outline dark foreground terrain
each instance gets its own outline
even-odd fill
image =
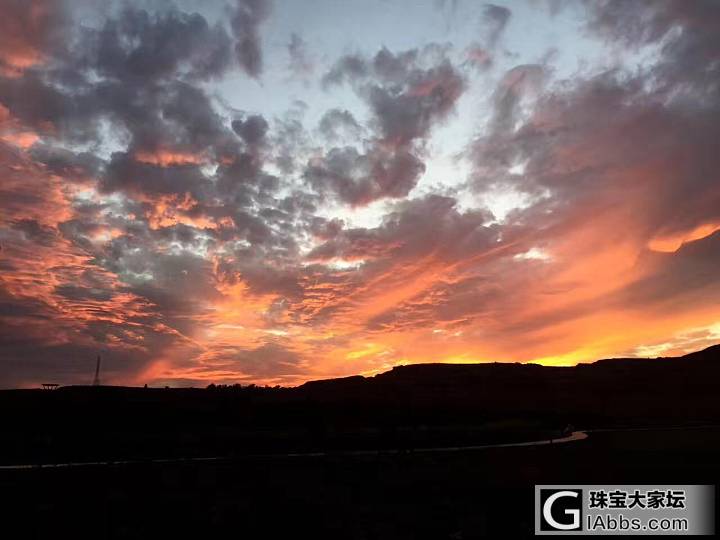
[[[533,534],[533,485],[537,483],[716,483],[720,476],[720,427],[677,430],[618,431],[591,433],[586,440],[559,445],[426,454],[387,454],[371,457],[240,458],[222,461],[91,467],[0,472],[4,530],[19,527],[23,534],[17,538],[73,537],[114,538],[230,538],[459,539]]]
[[[56,534],[102,538],[232,537],[241,538],[473,538],[485,535],[532,534],[534,483],[716,483],[720,476],[720,405],[716,390],[720,366],[720,346],[681,358],[649,360],[607,360],[572,368],[498,364],[407,366],[370,379],[354,378],[310,383],[294,389],[241,387],[175,390],[108,387],[68,387],[53,391],[0,391],[3,415],[0,442],[0,516],[7,531],[20,527],[22,539]],[[589,432],[586,440],[535,446],[456,450],[428,449],[556,438],[580,428]],[[63,466],[38,468],[37,464],[59,464]],[[65,466],[97,461],[104,464]]]

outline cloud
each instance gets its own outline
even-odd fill
[[[204,198],[204,188],[209,189],[209,183],[194,162],[174,162],[170,161],[163,163],[140,160],[135,156],[122,153],[115,153],[108,164],[101,185],[101,189],[109,192],[121,190],[137,196],[165,194],[176,195],[188,194],[195,200],[200,200]]]
[[[395,54],[383,47],[370,61],[356,55],[345,56],[339,60],[323,78],[325,85],[330,86],[347,81],[353,83],[356,91],[370,106],[382,139],[391,144],[402,146],[427,135],[432,125],[446,118],[465,89],[465,81],[461,74],[444,55],[441,47],[428,46],[422,50],[414,49]]]
[[[102,76],[125,81],[137,78],[145,80],[159,80],[169,77],[186,77],[192,79],[206,79],[223,74],[229,68],[231,44],[229,36],[220,24],[210,27],[204,17],[196,13],[183,13],[174,8],[161,13],[150,13],[144,10],[127,7],[115,19],[111,19],[94,35],[87,37],[89,44],[95,47],[96,54],[89,55],[88,61]]]
[[[481,71],[485,71],[491,67],[493,63],[493,55],[485,48],[477,44],[472,44],[465,50],[466,58],[466,62]]]
[[[661,55],[659,61],[652,69],[658,89],[680,99],[697,99],[717,102],[720,89],[718,78],[720,66],[716,59],[720,53],[720,7],[713,1],[681,2],[666,0],[643,6],[609,0],[592,5],[591,15],[588,26],[592,31],[620,46],[640,47],[650,45],[659,46]]]
[[[46,175],[42,167],[4,148],[0,157],[6,171],[2,190],[3,216],[0,222],[1,259],[8,270],[0,284],[0,314],[3,330],[0,334],[0,346],[3,351],[2,375],[3,385],[21,384],[25,381],[48,377],[63,382],[74,382],[85,371],[85,361],[101,350],[124,361],[124,369],[118,366],[119,371],[126,373],[138,368],[166,343],[167,330],[147,299],[134,294],[110,271],[93,258],[94,242],[92,235],[102,232],[102,228],[85,228],[89,236],[83,246],[66,235],[58,226],[73,214],[62,192],[62,184],[58,178]]]
[[[232,130],[241,137],[248,147],[255,148],[262,145],[265,141],[269,126],[266,120],[260,115],[251,115],[245,119],[232,121]]]
[[[98,28],[64,28],[58,47],[42,49],[42,60],[5,75],[0,90],[2,139],[28,154],[18,154],[2,145],[2,166],[12,172],[3,186],[3,221],[0,226],[4,268],[12,269],[13,276],[2,284],[11,308],[4,320],[9,326],[31,324],[36,354],[49,357],[67,343],[85,353],[102,349],[133,357],[115,376],[128,382],[141,375],[168,351],[201,350],[192,338],[212,304],[223,298],[214,260],[206,254],[221,242],[243,241],[272,250],[281,244],[285,250],[293,243],[274,234],[264,221],[278,226],[291,215],[270,215],[271,193],[279,188],[271,176],[259,173],[257,150],[266,143],[268,124],[260,115],[250,115],[234,124],[219,115],[202,85],[217,79],[232,68],[232,41],[222,24],[210,25],[203,16],[173,8],[152,12],[127,4],[116,15],[107,16]],[[241,49],[250,53],[266,8],[260,3],[242,4],[233,28]],[[36,377],[48,365],[28,363],[26,369],[18,369],[12,380]],[[108,124],[122,149],[105,156]],[[34,285],[30,265],[45,269],[45,286]],[[46,12],[33,4],[27,20],[35,25]],[[18,320],[12,314],[22,314],[21,306],[31,306],[32,315]],[[234,176],[242,187],[222,192]],[[57,321],[57,332],[42,330],[49,320]],[[217,175],[207,175],[206,165],[219,164]],[[25,133],[31,133],[33,145],[20,142]],[[250,214],[244,210],[262,199],[263,203]],[[234,274],[245,266],[231,262]],[[78,375],[70,370],[61,382]],[[247,69],[258,67],[245,57]],[[46,32],[54,38],[57,26]],[[246,174],[243,162],[251,163]]]
[[[323,76],[322,81],[323,85],[327,88],[337,84],[341,84],[347,81],[351,81],[368,76],[370,68],[365,58],[357,54],[353,54],[344,56],[336,62],[330,70]]]
[[[525,245],[542,245],[550,260],[522,262],[524,275],[544,284],[540,288],[525,282],[503,298],[515,311],[511,314],[494,311],[488,321],[507,321],[497,335],[512,335],[526,346],[526,355],[538,346],[533,340],[536,335],[543,347],[555,341],[555,350],[588,348],[595,325],[601,325],[608,340],[628,343],[644,332],[661,332],[673,324],[690,327],[717,315],[703,298],[717,297],[717,285],[708,270],[714,263],[713,251],[719,194],[712,171],[720,165],[707,143],[718,136],[715,129],[719,101],[712,82],[691,63],[685,66],[677,53],[691,47],[706,60],[714,55],[714,41],[699,28],[698,33],[687,31],[698,23],[693,15],[680,16],[678,3],[661,3],[644,6],[612,2],[594,6],[592,28],[622,42],[628,39],[637,46],[663,41],[659,60],[634,73],[613,69],[546,88],[534,81],[526,88],[524,66],[506,74],[495,93],[494,114],[488,129],[472,146],[474,188],[480,192],[500,186],[527,194],[535,203],[510,215],[504,236],[513,231]],[[535,96],[524,110],[517,108],[528,90]],[[560,332],[580,337],[563,346]],[[622,320],[638,329],[636,333],[617,325]],[[577,360],[577,353],[547,361]],[[509,172],[518,162],[523,165],[520,173]],[[652,324],[638,322],[643,315],[652,319]],[[706,69],[712,71],[714,64],[706,62]],[[620,31],[633,27],[635,32]]]
[[[505,7],[485,6],[478,42],[437,44],[397,51],[375,45],[337,56],[333,50],[311,58],[296,26],[275,44],[304,74],[307,85],[285,80],[304,99],[322,86],[323,94],[307,104],[289,93],[280,108],[252,110],[242,91],[231,104],[227,88],[243,87],[231,74],[259,78],[263,71],[261,31],[270,14],[269,3],[252,0],[204,7],[202,16],[163,3],[157,9],[129,2],[83,25],[43,2],[9,3],[22,31],[2,34],[0,64],[0,353],[1,385],[31,385],[48,378],[63,383],[88,381],[97,352],[102,350],[109,382],[174,384],[246,381],[292,384],[316,377],[376,372],[403,362],[537,359],[550,364],[573,363],[663,343],[719,320],[717,266],[720,193],[717,180],[720,104],[715,3],[658,2],[649,4],[607,1],[576,6],[598,51],[624,48],[645,59],[635,67],[590,65],[561,79],[562,68],[525,58],[509,67],[510,56],[498,56],[488,71],[512,15]],[[491,213],[490,195],[506,196],[516,202],[510,211]],[[448,161],[447,181],[436,183],[435,172]],[[464,147],[460,156],[446,149]]]
[[[317,191],[334,193],[340,201],[352,205],[363,205],[378,199],[387,197],[397,198],[406,196],[415,185],[425,169],[424,164],[414,155],[405,151],[386,152],[377,147],[366,154],[359,154],[354,147],[336,148],[330,150],[324,158],[311,161],[305,173],[306,179]]]
[[[464,82],[449,62],[443,63],[423,73],[416,73],[411,76],[405,91],[400,93],[388,87],[375,86],[368,89],[368,100],[377,119],[383,138],[398,145],[404,145],[415,139],[425,137],[434,123],[445,118],[451,110],[463,90]]]
[[[288,375],[296,375],[301,371],[303,362],[301,356],[277,343],[269,342],[253,349],[232,351],[229,359],[234,363],[233,370],[238,370],[252,380],[260,378],[282,378]]]
[[[296,33],[292,33],[287,48],[289,59],[289,70],[294,76],[306,79],[313,75],[315,68],[315,62],[308,50],[307,44],[303,38]]]
[[[344,138],[351,140],[356,140],[363,132],[363,128],[358,122],[349,110],[333,108],[324,113],[319,123],[319,130],[326,139],[331,142],[335,142]]]
[[[327,88],[349,81],[356,92],[368,105],[372,111],[374,136],[362,152],[353,146],[333,147],[322,157],[310,160],[305,172],[305,179],[319,192],[327,190],[336,195],[339,200],[354,206],[367,204],[378,199],[404,197],[411,191],[425,171],[425,165],[418,156],[419,148],[430,133],[431,129],[449,116],[466,85],[462,75],[445,56],[443,49],[437,46],[429,46],[421,50],[410,50],[395,54],[383,47],[371,60],[355,55],[347,55],[336,62],[322,79]],[[320,128],[327,135],[335,136],[335,125],[341,125],[359,132],[359,127],[352,116],[333,109],[322,118]]]
[[[483,11],[482,18],[482,24],[483,28],[486,33],[486,41],[489,48],[494,48],[497,44],[510,19],[512,14],[511,10],[505,7],[492,4],[486,4]]]
[[[44,62],[51,49],[59,45],[58,34],[65,21],[65,14],[62,8],[62,3],[44,0],[6,0],[3,4],[3,12],[4,16],[0,22],[0,76],[11,78],[21,77],[26,70]]]
[[[272,7],[268,0],[236,0],[230,23],[233,34],[236,40],[235,51],[238,60],[241,67],[249,76],[257,78],[261,74],[263,63],[259,32],[260,25],[268,18]]]
[[[508,70],[504,75],[496,89],[493,98],[494,109],[493,113],[492,130],[496,132],[505,132],[513,130],[518,119],[519,109],[523,98],[537,94],[541,87],[546,76],[544,68],[538,65],[520,65]]]

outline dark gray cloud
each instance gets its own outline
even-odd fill
[[[486,34],[486,40],[488,48],[494,48],[497,44],[512,15],[511,10],[505,7],[492,4],[487,4],[484,8],[482,18],[482,23],[483,29]]]
[[[334,142],[340,139],[344,138],[356,140],[362,134],[363,128],[357,121],[351,112],[345,109],[340,109],[334,108],[325,112],[319,123],[318,128],[322,135],[329,141]]]
[[[344,56],[336,62],[332,68],[324,75],[322,81],[324,87],[328,88],[335,84],[341,84],[349,80],[351,81],[360,78],[366,77],[369,73],[369,67],[365,58],[357,54]]]
[[[720,95],[720,64],[717,59],[720,52],[720,5],[712,0],[700,0],[692,2],[673,0],[662,0],[648,4],[610,0],[589,3],[591,14],[588,28],[620,46],[639,46],[651,44],[661,44],[661,59],[652,69],[656,78],[654,82],[668,92],[678,92],[680,84],[691,82],[694,95],[689,98],[705,98],[717,100]]]
[[[183,77],[194,79],[206,79],[223,74],[231,64],[231,40],[222,25],[210,27],[204,17],[196,13],[185,13],[173,8],[161,13],[150,13],[144,10],[127,7],[115,19],[110,19],[96,35],[86,36],[85,47],[91,46],[87,59],[90,66],[102,76],[127,82],[136,78],[144,81]]]
[[[304,104],[295,102],[295,107],[275,121],[274,133],[271,139],[271,145],[274,149],[271,156],[273,163],[285,174],[289,175],[295,173],[304,163],[303,157],[310,145],[310,140],[303,123],[302,113],[304,109]]]
[[[354,147],[332,148],[321,160],[316,160],[309,165],[305,172],[305,178],[313,188],[322,193],[329,192],[335,194],[340,201],[352,205],[363,205],[384,197],[396,198],[406,196],[415,185],[425,169],[425,165],[413,154],[404,150],[386,151],[376,148],[365,154],[360,154]]]
[[[220,152],[229,137],[204,90],[195,83],[223,75],[231,64],[231,42],[222,26],[210,27],[202,16],[180,12],[174,8],[155,14],[128,6],[115,18],[109,18],[99,30],[83,29],[66,36],[67,45],[43,71],[31,70],[23,77],[6,80],[0,86],[0,99],[20,121],[47,136],[79,142],[95,142],[100,139],[101,121],[108,119],[118,123],[127,131],[136,148],[158,145],[184,145],[199,150],[215,145]]]
[[[383,264],[388,261],[413,260],[434,252],[442,260],[457,260],[470,253],[479,253],[497,242],[498,227],[485,226],[491,216],[487,211],[478,210],[463,212],[457,208],[457,201],[451,197],[436,195],[429,195],[424,197],[397,203],[394,209],[386,215],[382,225],[375,229],[356,228],[337,231],[324,243],[307,255],[310,260],[329,260],[335,258],[354,260],[383,258]]]
[[[392,144],[403,146],[428,135],[430,128],[436,123],[446,118],[465,89],[465,78],[442,53],[442,48],[428,46],[422,50],[415,49],[395,54],[383,47],[370,61],[354,54],[341,58],[324,77],[324,83],[329,86],[347,81],[353,83],[355,90],[370,106],[381,137]]]
[[[309,78],[313,73],[315,69],[315,62],[308,49],[307,44],[300,35],[296,33],[292,33],[287,48],[289,59],[289,70],[295,76],[305,79]]]
[[[38,143],[32,147],[30,151],[34,160],[44,164],[49,172],[68,179],[86,179],[95,177],[100,171],[103,165],[103,160],[91,152],[84,151],[76,153],[66,149],[41,143]]]
[[[51,247],[57,242],[57,231],[55,228],[44,225],[33,219],[20,219],[12,222],[12,227],[16,230],[20,231],[30,241],[46,247]]]
[[[267,121],[260,115],[251,115],[244,119],[234,120],[232,123],[232,128],[250,148],[256,148],[264,144],[269,127]]]
[[[545,69],[539,65],[519,65],[506,72],[495,90],[493,97],[493,116],[491,130],[496,133],[507,132],[514,129],[518,116],[520,104],[523,98],[538,93],[546,76]]]
[[[414,73],[408,81],[408,89],[401,93],[387,87],[372,86],[368,92],[368,100],[379,123],[382,135],[386,140],[395,141],[399,144],[406,144],[416,139],[426,137],[434,123],[445,118],[452,109],[464,88],[463,79],[447,61],[422,73]]]
[[[84,85],[72,92],[64,91],[49,82],[46,75],[30,70],[23,77],[4,79],[0,78],[0,100],[22,124],[41,134],[80,143],[91,141],[96,137],[99,126],[98,108],[91,92]]]
[[[331,148],[324,157],[310,161],[305,172],[305,178],[319,193],[326,189],[335,194],[341,201],[354,205],[363,205],[382,198],[397,198],[406,196],[417,183],[426,168],[419,156],[419,150],[433,127],[448,117],[465,88],[465,79],[446,57],[443,47],[430,45],[421,50],[415,49],[394,54],[384,47],[370,60],[357,55],[346,55],[336,62],[322,80],[327,87],[349,81],[360,97],[366,101],[372,113],[373,137],[368,148],[362,152],[351,146]],[[336,125],[356,130],[358,126],[352,117],[340,111],[329,111],[321,121],[320,130],[327,135],[336,136]]]
[[[114,153],[108,165],[100,186],[105,192],[124,191],[132,194],[167,195],[177,195],[190,194],[196,201],[204,199],[211,185],[196,165],[183,165],[161,166],[139,162],[132,156],[125,153]]]
[[[646,93],[644,79],[630,79],[616,72],[607,72],[579,83],[573,91],[547,95],[541,98],[529,120],[513,132],[508,124],[478,143],[474,149],[479,166],[476,180],[481,188],[506,177],[516,187],[533,194],[549,191],[552,195],[551,203],[571,212],[579,211],[579,200],[598,201],[607,193],[624,193],[625,203],[630,204],[629,178],[635,177],[639,190],[643,185],[652,190],[642,202],[646,235],[683,231],[720,218],[717,210],[719,197],[711,171],[720,165],[709,144],[719,136],[716,119],[720,118],[720,103],[707,103],[698,111],[698,103],[666,102],[662,94]],[[517,162],[526,163],[525,176],[509,179],[506,169]],[[643,174],[653,174],[653,182],[642,183]],[[533,120],[537,117],[543,117],[543,124]],[[628,139],[643,144],[627,144]]]
[[[262,50],[260,42],[259,30],[260,26],[269,16],[271,9],[270,0],[235,0],[230,23],[236,41],[235,52],[240,65],[245,72],[252,77],[258,77],[261,73],[263,65]]]

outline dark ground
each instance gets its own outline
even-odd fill
[[[681,358],[648,360],[608,360],[569,369],[514,364],[406,366],[370,379],[360,377],[311,383],[297,388],[150,389],[111,387],[68,387],[53,391],[0,391],[0,465],[78,462],[135,459],[142,463],[47,469],[0,470],[0,538],[81,537],[106,538],[211,538],[458,539],[533,533],[533,485],[542,483],[661,484],[715,484],[720,478],[720,403],[716,386],[720,371],[720,346]],[[455,452],[416,452],[421,448],[525,441],[558,437],[569,425],[591,431],[587,440],[561,444]],[[187,458],[219,455],[220,461],[149,463],[150,458]],[[323,457],[277,457],[278,453],[326,451]],[[347,450],[382,450],[378,455],[347,455]]]
[[[720,477],[720,427],[688,429],[598,432],[583,441],[540,447],[505,448],[442,454],[389,454],[376,457],[237,459],[219,462],[130,465],[0,472],[0,491],[5,499],[2,506],[4,527],[21,527],[26,538],[42,538],[64,533],[62,537],[129,538],[163,538],[174,537],[221,538],[464,539],[485,536],[530,535],[533,529],[533,485],[540,483],[613,483],[668,484],[715,483]]]

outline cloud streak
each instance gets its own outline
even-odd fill
[[[79,24],[74,4],[36,2],[9,2],[0,42],[0,387],[25,386],[52,379],[65,384],[89,382],[95,355],[101,350],[108,379],[114,383],[195,384],[242,381],[289,385],[313,378],[382,371],[402,362],[529,361],[562,364],[658,350],[676,351],[713,339],[719,304],[720,166],[719,10],[715,2],[595,2],[575,7],[591,45],[604,52],[623,47],[643,60],[631,67],[618,62],[569,71],[546,54],[514,53],[510,30],[528,14],[489,4],[478,12],[486,37],[450,35],[450,41],[394,50],[374,40],[361,48],[319,49],[324,37],[293,25],[280,35],[289,5],[243,0],[194,13],[169,4],[151,8],[131,2],[108,6],[92,24]],[[286,102],[283,111],[251,104],[255,90]],[[514,203],[506,208],[491,204],[497,193]],[[294,92],[313,97],[303,103]]]

